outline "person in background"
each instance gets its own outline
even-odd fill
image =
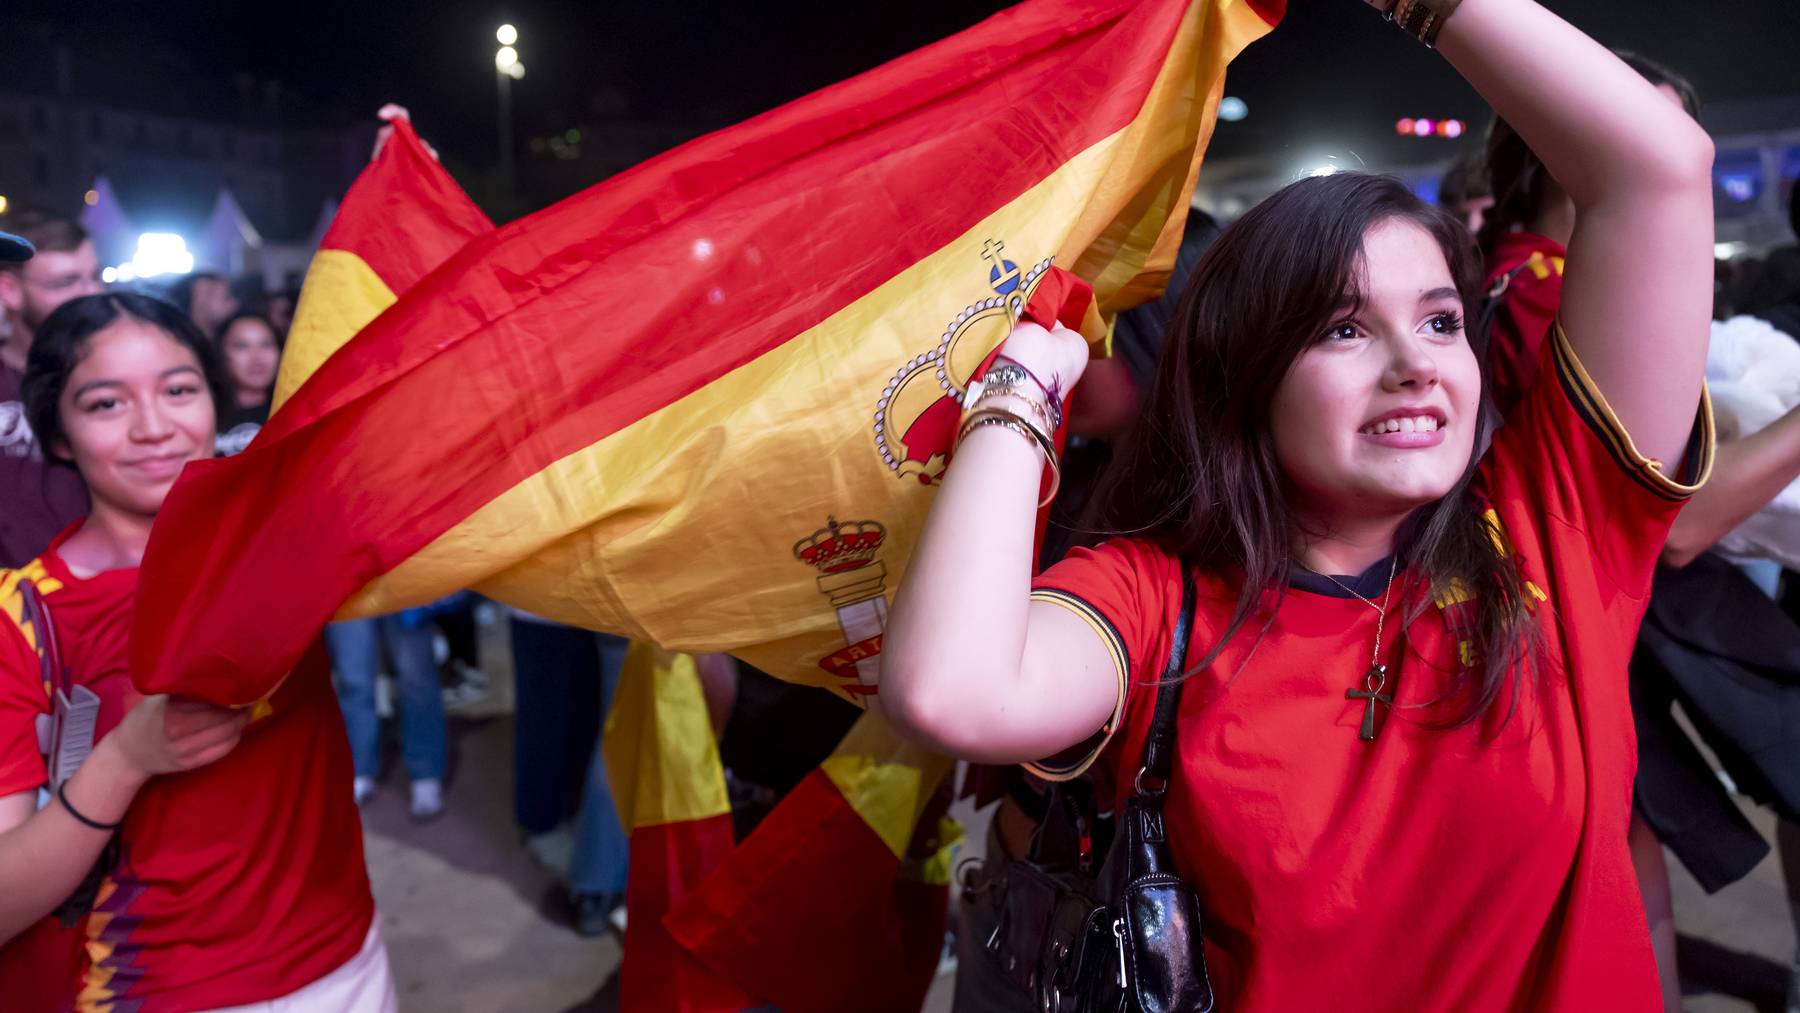
[[[1800,341],[1800,285],[1796,285],[1793,289],[1770,300],[1769,304],[1758,308],[1758,315],[1794,338]],[[1800,181],[1796,181],[1790,189],[1788,204],[1790,225],[1794,236],[1800,241]],[[1786,250],[1792,253],[1800,247],[1790,246]]]
[[[1055,563],[1090,530],[1085,516],[1092,493],[1112,460],[1112,446],[1138,418],[1188,277],[1222,231],[1215,217],[1197,208],[1190,209],[1167,288],[1159,298],[1120,314],[1114,326],[1111,357],[1091,362],[1069,408],[1070,434],[1062,462],[1063,471],[1057,499],[1053,502],[1040,558],[1044,567]]]
[[[127,639],[144,549],[166,495],[187,463],[212,457],[215,422],[224,394],[210,344],[175,306],[134,292],[72,299],[41,324],[24,376],[24,404],[47,452],[78,467],[92,493],[94,509],[22,568],[0,572],[0,941],[0,1005],[10,1013],[118,1010],[210,1010],[240,1008],[392,1013],[395,1000],[363,858],[361,828],[350,798],[351,765],[322,650],[313,647],[274,693],[255,707],[231,710],[162,697],[141,697],[132,686]],[[82,701],[87,690],[97,707],[92,750],[66,780],[51,782],[69,748],[80,752],[79,723],[64,722],[56,767],[41,752],[35,725],[64,711],[52,703],[51,688],[63,699]],[[68,949],[64,925],[76,926],[77,949]],[[59,651],[40,635],[53,626]]]
[[[448,766],[448,728],[433,650],[429,606],[384,616],[335,622],[326,627],[325,639],[336,676],[337,694],[354,761],[353,799],[359,807],[375,793],[382,766],[380,717],[377,712],[376,683],[384,651],[391,664],[397,691],[401,753],[410,780],[408,813],[417,822],[437,818],[443,811],[443,782]]]
[[[606,932],[611,915],[623,903],[628,855],[625,834],[612,803],[600,749],[601,733],[629,643],[624,638],[564,625],[513,608],[510,627],[515,683],[515,821],[524,834],[526,851],[545,868],[565,879],[574,909],[574,926],[583,936]]]
[[[1800,246],[1791,243],[1771,250],[1765,259],[1762,273],[1758,286],[1743,293],[1736,308],[1739,313],[1765,320],[1777,329],[1800,341]]]
[[[218,452],[221,457],[242,452],[267,420],[282,349],[282,334],[266,316],[251,312],[239,312],[223,322],[218,335],[218,343],[230,393],[230,407],[219,423]]]
[[[240,310],[240,303],[232,291],[229,279],[215,272],[201,271],[184,276],[169,289],[169,297],[176,305],[184,309],[200,330],[210,340],[217,342],[223,324]]]
[[[265,298],[264,312],[284,340],[292,327],[294,312],[297,306],[299,294],[297,289],[289,288],[267,294]]]
[[[1496,204],[1487,175],[1486,160],[1483,152],[1472,152],[1458,159],[1446,172],[1440,183],[1438,204],[1464,223],[1472,236],[1479,235],[1484,227],[1486,212]]]
[[[1494,333],[1488,357],[1494,405],[1504,416],[1534,381],[1541,350],[1560,302],[1564,264],[1576,217],[1575,203],[1521,136],[1502,118],[1495,118],[1483,152],[1493,199],[1476,239],[1485,260],[1490,293],[1505,292],[1492,323]],[[1689,83],[1662,66],[1633,54],[1621,53],[1617,56],[1695,119],[1699,114],[1699,98]]]
[[[31,427],[20,395],[21,381],[37,329],[54,310],[71,299],[101,291],[98,258],[84,230],[76,222],[27,212],[14,216],[12,224],[21,234],[0,239],[0,567],[18,567],[41,552],[56,534],[88,511],[87,493],[76,470],[48,464]]]
[[[440,672],[444,705],[449,713],[475,712],[488,700],[491,686],[488,674],[481,668],[477,609],[482,600],[479,595],[465,591],[442,601],[432,610],[438,636],[434,638],[434,657],[441,657]],[[443,654],[437,654],[436,646],[441,639]]]

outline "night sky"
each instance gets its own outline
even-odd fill
[[[140,68],[109,59],[107,71],[134,93],[120,99],[181,105],[181,95],[159,93],[158,81],[216,81],[225,97],[234,72],[279,79],[322,118],[363,116],[388,98],[410,105],[422,130],[457,161],[482,167],[494,162],[494,27],[505,20],[518,25],[527,77],[515,86],[515,114],[520,138],[610,116],[724,126],[964,28],[1006,5],[996,0],[908,0],[902,3],[672,2],[668,0],[374,0],[255,4],[151,0],[11,1],[31,31],[16,35],[0,54],[18,60],[19,46],[54,38],[142,55]],[[1357,0],[1292,0],[1288,22],[1233,65],[1228,89],[1251,103],[1250,119],[1222,126],[1213,153],[1345,151],[1394,145],[1390,124],[1400,116],[1459,116],[1482,124],[1485,107],[1439,59],[1385,26]],[[1800,92],[1794,60],[1800,35],[1800,4],[1789,0],[1556,0],[1548,5],[1611,45],[1637,50],[1688,74],[1708,101]]]

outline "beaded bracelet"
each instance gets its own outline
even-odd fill
[[[1388,18],[1429,48],[1435,48],[1436,41],[1444,26],[1460,4],[1461,0],[1393,0],[1386,12]]]

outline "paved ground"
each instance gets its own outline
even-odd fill
[[[488,668],[497,681],[488,716],[453,720],[453,764],[446,816],[422,827],[406,819],[404,773],[394,768],[365,812],[365,846],[403,1008],[408,1013],[552,1013],[611,1009],[601,989],[618,962],[620,949],[612,937],[586,941],[568,929],[560,884],[525,854],[511,821],[511,757],[510,680],[500,656]],[[1788,961],[1796,946],[1777,866],[1772,857],[1745,880],[1710,898],[1674,862],[1676,899],[1689,1013],[1780,1013]],[[927,1002],[926,1013],[948,1013],[948,979],[940,979]],[[1772,832],[1766,813],[1752,813],[1762,831]],[[971,826],[970,840],[981,841],[985,833]]]

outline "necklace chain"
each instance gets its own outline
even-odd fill
[[[1390,575],[1380,605],[1374,602],[1334,576],[1320,572],[1301,562],[1302,567],[1330,581],[1360,601],[1377,611],[1378,620],[1371,665],[1379,666],[1381,655],[1381,646],[1386,614],[1390,600],[1397,568],[1398,557],[1396,553],[1390,565]]]

